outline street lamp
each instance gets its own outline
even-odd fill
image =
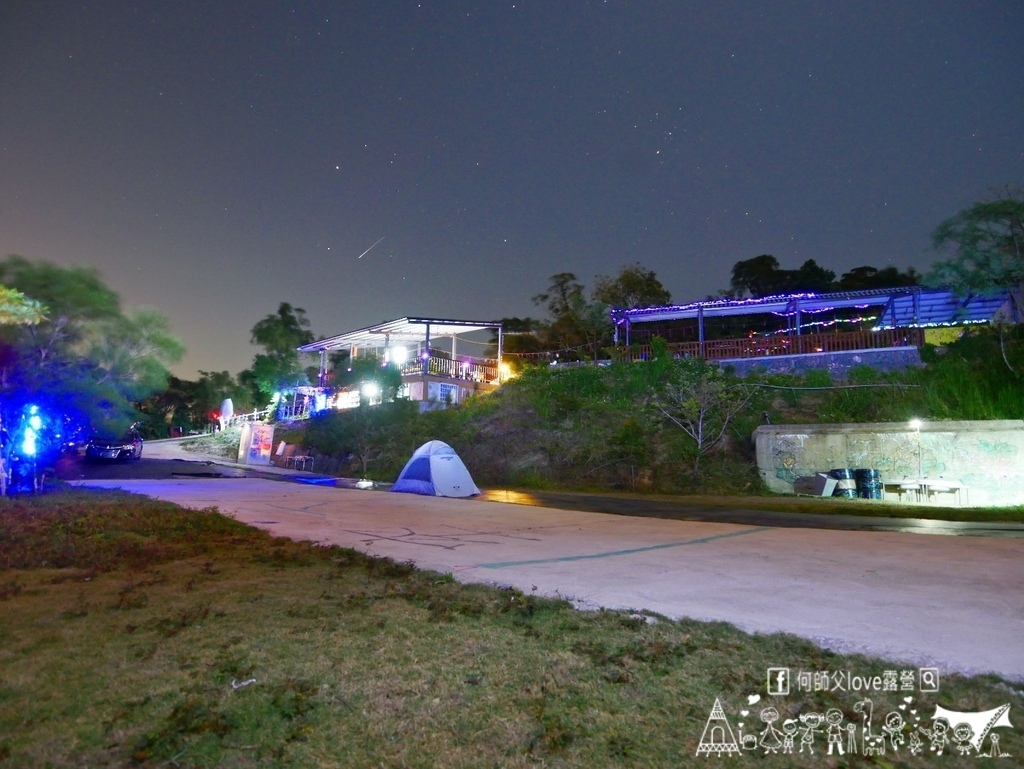
[[[922,449],[921,436],[922,420],[915,418],[910,420],[909,424],[910,428],[916,432],[917,438],[918,468],[918,478],[919,480],[923,478],[923,472]]]

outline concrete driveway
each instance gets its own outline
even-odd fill
[[[1019,681],[1024,675],[1024,540],[753,526],[717,522],[650,519],[471,500],[456,500],[244,478],[113,481],[81,481],[91,486],[117,487],[195,508],[210,507],[281,536],[346,546],[454,575],[461,581],[487,582],[569,599],[582,608],[646,609],[673,617],[728,621],[750,632],[790,632],[840,652],[859,652],[913,665],[970,673],[994,672]]]

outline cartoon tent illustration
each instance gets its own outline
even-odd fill
[[[441,441],[433,440],[422,445],[414,453],[391,488],[393,492],[413,493],[431,496],[458,497],[466,497],[481,494],[458,454],[448,445]]]
[[[961,724],[966,724],[970,726],[972,731],[971,745],[980,756],[982,744],[993,728],[1000,727],[1012,727],[1008,714],[1011,705],[1008,703],[987,711],[967,712],[951,711],[937,705],[933,719],[945,719],[951,728]]]
[[[730,724],[725,714],[719,699],[716,698],[696,752],[695,756],[715,754],[720,757],[723,753],[728,756],[733,754],[740,755],[741,751],[735,737]]]

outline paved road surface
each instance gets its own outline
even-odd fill
[[[715,521],[682,521],[629,517],[478,500],[456,500],[278,482],[255,478],[185,478],[168,480],[81,481],[90,485],[118,486],[192,507],[215,507],[238,519],[283,536],[347,546],[453,574],[462,581],[483,581],[569,598],[579,606],[644,609],[670,616],[729,621],[748,631],[795,633],[838,651],[867,653],[906,663],[971,673],[992,672],[1024,681],[1024,538],[940,537],[894,532],[836,531],[737,524]]]

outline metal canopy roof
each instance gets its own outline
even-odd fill
[[[470,332],[496,328],[501,329],[501,322],[406,317],[385,322],[354,331],[316,341],[297,348],[301,352],[313,352],[328,351],[358,347],[384,347],[388,340],[401,343],[422,342],[428,338],[453,337]]]
[[[619,325],[660,321],[742,315],[771,314],[790,316],[798,312],[811,314],[842,308],[875,306],[885,308],[880,312],[878,328],[884,328],[978,322],[987,322],[1008,302],[1008,295],[1004,292],[994,296],[961,298],[949,289],[935,289],[920,287],[905,287],[885,290],[869,290],[816,294],[808,293],[736,300],[725,299],[696,302],[685,305],[613,310],[611,314],[614,322]]]
[[[915,294],[893,296],[879,317],[875,329],[885,329],[918,326],[929,326],[983,323],[991,322],[1001,310],[1012,314],[1009,294],[1005,292],[992,295],[976,295],[961,297],[948,290],[924,291]]]
[[[807,293],[735,300],[729,299],[701,301],[683,305],[617,310],[612,310],[612,319],[619,324],[624,322],[635,323],[692,318],[773,313],[783,315],[792,314],[798,310],[811,313],[834,308],[885,305],[896,292],[911,289],[895,289],[883,291],[854,291],[838,293],[817,294]]]

